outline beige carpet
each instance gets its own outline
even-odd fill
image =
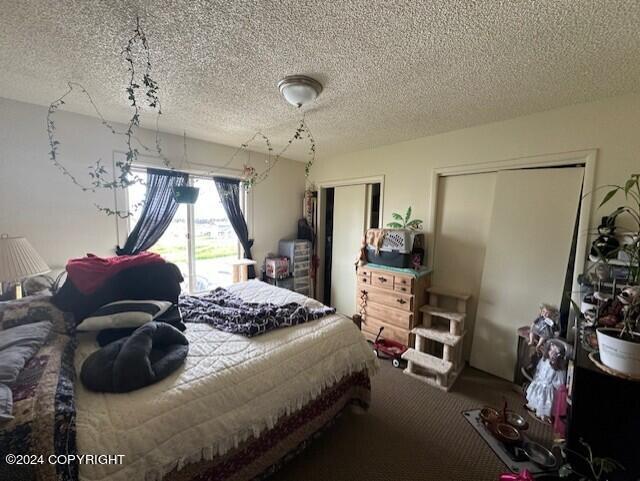
[[[358,480],[375,481],[403,481],[414,480],[437,481],[497,481],[499,473],[507,470],[460,413],[465,410],[488,405],[501,406],[505,396],[511,407],[523,413],[522,400],[509,383],[468,367],[463,372],[451,391],[446,393],[403,374],[401,370],[392,368],[388,361],[382,361],[381,371],[372,379],[372,404],[370,410],[362,415],[348,412],[322,436],[272,478],[279,481],[307,481],[311,480],[350,481]],[[532,420],[529,436],[537,441],[550,442],[551,429]]]

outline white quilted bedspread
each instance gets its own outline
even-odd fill
[[[87,391],[78,380],[76,386],[77,428],[77,445],[79,454],[121,454],[125,457],[122,465],[80,465],[80,480],[156,480],[176,467],[224,453],[252,435],[257,435],[274,424],[280,417],[298,409],[346,374],[365,368],[372,374],[377,370],[377,363],[371,349],[353,323],[343,315],[332,315],[294,327],[275,330],[251,339],[218,331],[205,324],[188,324],[186,334],[190,342],[189,354],[184,366],[165,380],[143,389],[124,394],[101,394]],[[304,296],[257,281],[231,285],[230,290],[248,301],[282,303],[293,301],[311,306],[319,306],[318,302]],[[82,339],[75,356],[77,373],[83,361],[97,346],[92,335]]]

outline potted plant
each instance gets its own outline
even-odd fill
[[[195,204],[198,198],[199,192],[199,188],[185,185],[186,186],[177,186],[173,188],[173,192],[175,201],[180,204]]]
[[[596,329],[600,359],[604,365],[616,371],[629,376],[640,378],[640,295],[636,292],[625,307],[624,311],[623,328],[600,327]]]
[[[419,230],[422,225],[422,220],[416,219],[411,219],[412,211],[411,205],[409,206],[404,216],[404,217],[399,213],[393,212],[392,216],[395,220],[395,221],[388,223],[387,227],[395,229],[404,229]]]
[[[640,291],[636,289],[628,289],[622,293],[627,295],[623,298],[625,306],[623,312],[623,328],[601,327],[596,330],[601,362],[613,370],[632,377],[640,377]],[[616,247],[615,254],[622,252],[629,266],[629,272],[628,281],[630,285],[637,285],[640,278],[640,270],[638,266],[640,259],[640,207],[640,174],[632,174],[624,185],[612,185],[600,204],[599,208],[620,197],[624,197],[626,205],[617,208],[607,217],[614,218],[623,215],[631,219],[634,224],[634,231],[628,237],[629,241]],[[605,256],[601,256],[606,264],[611,257],[611,251]]]

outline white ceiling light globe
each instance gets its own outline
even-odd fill
[[[314,79],[305,76],[297,75],[285,77],[278,84],[279,90],[286,101],[295,106],[300,107],[314,101],[322,91],[322,85]]]

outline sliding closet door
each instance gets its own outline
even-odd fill
[[[331,294],[332,306],[336,308],[338,312],[350,316],[356,313],[356,283],[355,262],[360,246],[365,227],[366,217],[366,184],[336,187],[334,195],[332,266],[331,271]]]
[[[543,302],[559,305],[563,295],[564,284],[581,190],[583,167],[504,171],[497,173],[491,224],[486,252],[473,338],[471,366],[512,381],[516,359],[517,337],[516,328],[530,324],[537,314],[538,305]]]
[[[483,272],[486,247],[489,235],[497,173],[486,173],[441,177],[438,184],[437,219],[435,237],[434,268],[434,285],[452,290],[471,294],[467,308],[466,330],[472,334]],[[470,333],[464,340],[464,358],[469,359],[472,337]],[[444,307],[457,307],[453,305]]]

